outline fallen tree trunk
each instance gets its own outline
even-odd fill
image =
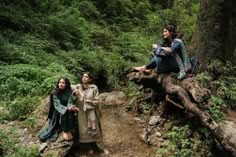
[[[219,125],[208,113],[203,111],[202,108],[206,108],[208,104],[207,103],[211,93],[208,89],[202,87],[198,82],[191,78],[187,78],[181,81],[177,80],[169,75],[163,74],[158,75],[152,74],[146,75],[148,74],[133,72],[128,74],[129,80],[135,82],[136,84],[143,85],[144,88],[151,88],[155,92],[159,87],[166,93],[165,100],[178,107],[181,109],[185,109],[186,111],[190,112],[200,119],[202,125],[209,129],[212,133],[217,141],[223,149],[227,151],[231,156],[236,156],[236,141],[231,140],[236,134],[227,134],[227,125]]]

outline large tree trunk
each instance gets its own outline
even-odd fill
[[[165,100],[178,107],[181,109],[184,109],[198,117],[202,125],[206,127],[210,130],[221,147],[232,156],[236,156],[236,141],[232,140],[236,138],[236,132],[230,128],[236,128],[235,123],[234,126],[228,125],[230,123],[224,123],[220,125],[206,112],[200,108],[205,108],[209,105],[207,103],[211,93],[208,89],[202,87],[198,82],[191,78],[187,78],[181,81],[175,79],[168,75],[162,74],[157,76],[153,74],[151,75],[146,75],[142,73],[137,73],[133,72],[128,75],[129,79],[137,84],[141,85],[145,88],[150,88],[155,91],[160,87],[165,93]]]
[[[236,39],[236,9],[235,11],[236,4],[236,0],[226,0],[228,1],[220,0],[201,0],[200,5],[200,12],[198,18],[196,30],[193,36],[191,43],[191,48],[192,53],[196,55],[200,60],[202,64],[200,65],[206,66],[209,61],[213,59],[219,59],[224,62],[228,60],[235,63],[236,56],[235,52],[236,44],[235,37]]]

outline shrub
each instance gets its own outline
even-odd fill
[[[211,78],[208,74],[207,72],[203,72],[198,74],[197,74],[195,78],[196,78],[197,81],[204,87],[209,87],[209,85],[208,84],[211,79]]]
[[[3,117],[0,118],[4,119],[9,120],[14,120],[18,119],[23,120],[27,118],[28,114],[29,114],[38,106],[41,99],[40,97],[33,97],[27,96],[25,97],[19,97],[17,98],[13,101],[9,102],[6,104],[5,105],[6,110],[7,108],[7,112],[4,113]]]
[[[167,134],[167,136],[169,140],[165,145],[163,148],[159,148],[157,151],[157,157],[180,157],[178,156],[185,157],[190,157],[188,156],[195,157],[203,157],[205,156],[204,152],[206,148],[204,148],[201,142],[201,141],[194,139],[191,136],[191,132],[188,125],[186,125],[182,127],[178,127],[174,126],[171,131],[170,130]]]
[[[11,134],[7,133],[10,131],[6,132],[2,129],[0,131],[0,156],[4,156],[11,151],[13,151],[9,149],[12,148],[13,148],[15,144],[15,143],[16,142],[9,138],[12,136],[8,136]]]
[[[65,68],[64,66],[57,63],[50,63],[46,68],[42,69],[41,67],[33,65],[23,64],[19,64],[3,66],[0,66],[0,84],[1,82],[0,89],[1,93],[4,93],[0,96],[2,100],[6,100],[10,99],[12,100],[18,96],[33,96],[44,95],[46,91],[47,92],[51,90],[55,85],[55,83],[60,77],[65,76],[69,77],[73,83],[74,78]],[[4,91],[8,91],[9,92],[4,92]]]
[[[1,87],[0,91],[3,93],[0,97],[4,100],[5,99],[9,99],[13,100],[14,98],[18,96],[22,96],[33,95],[42,94],[40,87],[41,82],[47,77],[51,75],[46,71],[37,66],[20,64],[15,64],[17,65],[13,65],[1,66],[0,73],[0,79]],[[4,92],[4,91],[8,91],[9,92]]]
[[[11,130],[0,130],[0,150],[2,151],[0,155],[6,157],[35,157],[39,155],[38,152],[38,145],[33,145],[29,148],[27,148],[21,145],[19,142],[18,138],[19,138],[15,131],[15,130],[14,126]]]
[[[209,102],[210,106],[209,108],[209,112],[213,119],[217,121],[218,122],[224,119],[225,119],[225,115],[222,110],[223,107],[225,107],[224,101],[220,98],[212,96]]]

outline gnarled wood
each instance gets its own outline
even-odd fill
[[[212,133],[221,146],[223,148],[227,151],[233,156],[236,156],[236,142],[231,140],[230,136],[234,136],[235,134],[226,135],[224,128],[213,120],[211,116],[206,112],[202,111],[199,106],[203,103],[206,103],[208,98],[210,97],[210,91],[204,88],[194,80],[190,78],[181,81],[177,80],[169,75],[163,74],[158,75],[152,74],[146,75],[148,74],[134,72],[129,74],[128,73],[129,80],[135,82],[136,84],[143,85],[144,88],[152,88],[154,91],[158,88],[162,88],[166,94],[176,98],[180,102],[182,106],[178,108],[185,107],[183,108],[192,113],[200,119],[202,125],[208,128]],[[179,106],[179,103],[175,102],[171,103]]]

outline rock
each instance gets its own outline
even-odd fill
[[[155,133],[157,137],[161,137],[163,135],[159,132],[155,132]]]
[[[101,93],[99,96],[99,98],[103,105],[121,105],[119,104],[124,102],[123,101],[121,101],[126,99],[126,97],[125,93],[124,93],[120,91],[112,91],[114,92],[106,93]]]
[[[226,120],[222,122],[221,121],[220,125],[223,129],[224,137],[228,139],[228,141],[234,149],[235,147],[236,149],[236,135],[235,137],[236,133],[236,123],[232,121]]]
[[[149,136],[148,139],[150,145],[157,146],[158,145],[159,137],[158,137],[154,134],[153,134]]]
[[[145,122],[141,119],[137,117],[134,118],[135,122],[142,123],[143,123]]]
[[[151,116],[149,123],[149,125],[155,125],[159,123],[160,123],[161,119],[162,118],[158,115],[156,116]]]
[[[39,148],[39,152],[42,153],[43,153],[43,152],[46,148],[47,147],[47,143],[44,143],[40,144]]]

